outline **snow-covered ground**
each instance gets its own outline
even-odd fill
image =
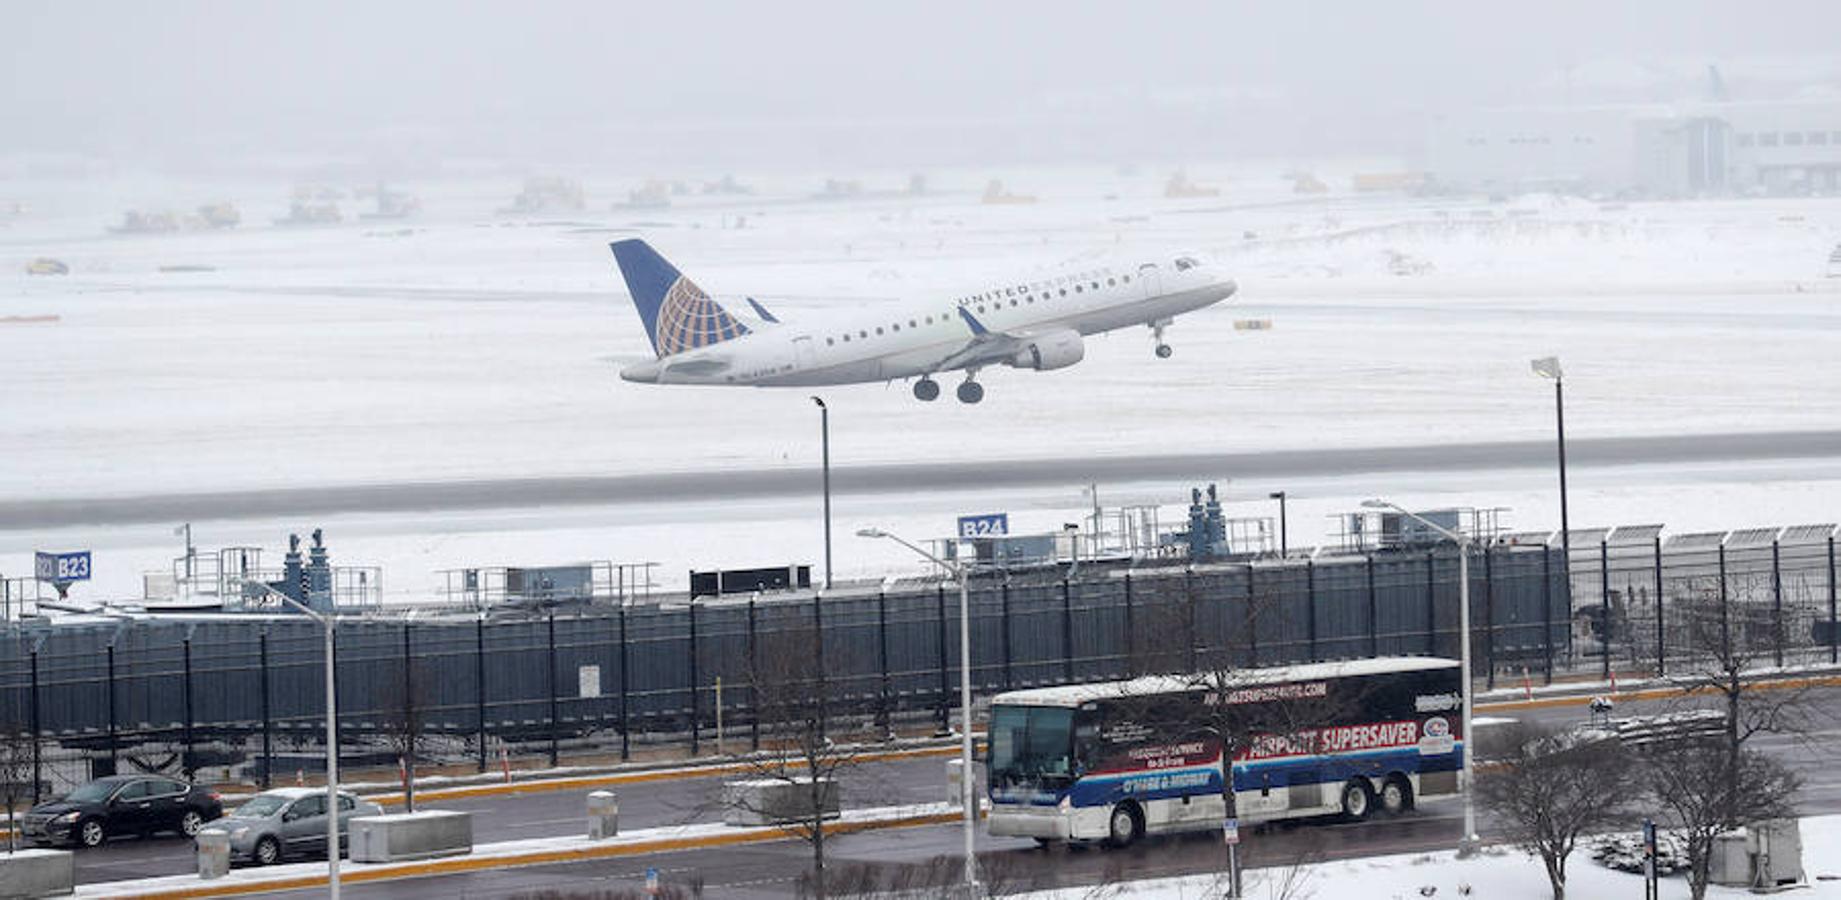
[[[863,197],[814,200],[824,176],[741,177],[759,189],[752,197],[687,197],[665,210],[610,210],[640,179],[589,181],[589,211],[530,219],[493,216],[518,188],[516,175],[478,174],[404,185],[425,200],[420,219],[303,229],[276,227],[287,187],[250,181],[190,183],[116,177],[74,184],[0,179],[0,199],[23,199],[31,210],[0,225],[0,501],[414,481],[818,466],[818,422],[806,390],[688,389],[623,383],[616,368],[649,352],[604,244],[641,233],[714,294],[757,296],[785,320],[878,304],[1095,255],[1200,251],[1240,280],[1236,300],[1177,322],[1173,360],[1152,359],[1148,335],[1135,329],[1090,341],[1086,362],[1065,372],[988,371],[984,404],[916,403],[902,384],[830,388],[833,463],[1080,457],[1551,439],[1552,388],[1529,373],[1528,359],[1558,353],[1566,365],[1569,438],[1830,429],[1841,417],[1833,349],[1841,344],[1841,279],[1825,279],[1825,258],[1841,233],[1841,201],[1823,199],[1616,205],[1538,195],[1501,202],[1290,193],[1276,166],[1189,166],[1191,180],[1223,188],[1220,198],[1165,199],[1166,168],[929,173],[930,194],[903,196],[906,173],[863,174]],[[689,568],[822,560],[815,499],[193,523],[199,546],[284,545],[286,533],[325,525],[338,563],[384,564],[392,600],[427,597],[443,568],[598,560],[657,561],[668,585]],[[1571,471],[1574,526],[1659,521],[1681,531],[1841,518],[1841,460]],[[1267,485],[1220,472],[1232,516],[1273,515],[1268,490],[1289,492],[1293,544],[1322,543],[1328,517],[1376,494],[1410,505],[1508,506],[1514,527],[1554,527],[1558,504],[1549,470],[1329,477]],[[947,534],[957,513],[1010,510],[1015,531],[1055,529],[1092,505],[1075,482],[1063,488],[839,498],[836,523],[839,575],[871,575],[906,561],[899,547],[849,536],[872,523],[916,539]],[[138,596],[142,570],[165,570],[180,547],[170,525],[0,531],[0,574],[25,574],[32,549],[97,549],[95,595]],[[139,236],[106,234],[124,208],[185,208],[226,198],[242,204],[245,224],[232,232]],[[1100,484],[1102,504],[1186,502],[1186,484]],[[982,206],[977,195],[994,175],[1035,205]],[[26,276],[23,263],[44,254],[70,263],[69,277]],[[1271,319],[1271,331],[1237,330],[1244,319]]]
[[[1413,900],[1424,897],[1481,900],[1550,900],[1552,893],[1539,859],[1502,848],[1463,861],[1448,852],[1377,857],[1248,872],[1242,884],[1248,900]],[[1802,821],[1803,860],[1809,888],[1791,893],[1799,898],[1841,898],[1841,866],[1836,862],[1841,850],[1841,816],[1808,817]],[[1567,865],[1567,896],[1584,900],[1643,896],[1643,878],[1602,867],[1582,851],[1575,853]],[[1218,878],[1203,876],[1133,882],[1105,895],[1158,900],[1199,900],[1221,896]],[[1661,900],[1680,900],[1689,896],[1686,877],[1678,875],[1661,879]],[[1081,900],[1098,895],[1088,890],[1062,890],[1023,895],[1034,900]],[[1748,890],[1713,886],[1707,896],[1715,898],[1751,896]]]

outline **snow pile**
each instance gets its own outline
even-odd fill
[[[1410,900],[1423,897],[1480,900],[1549,900],[1551,892],[1539,860],[1505,848],[1493,848],[1476,857],[1459,861],[1452,852],[1398,855],[1322,863],[1305,867],[1294,875],[1284,869],[1263,869],[1246,873],[1245,896],[1253,900]],[[1810,900],[1841,900],[1841,815],[1803,819],[1804,859],[1811,888],[1795,895]],[[1642,896],[1642,878],[1596,865],[1582,853],[1576,853],[1568,866],[1568,897],[1589,899]],[[1198,900],[1221,896],[1216,876],[1191,876],[1125,884],[1116,896],[1157,900]],[[1682,900],[1690,895],[1684,875],[1661,880],[1661,900]],[[1075,900],[1094,895],[1090,888],[1051,891],[1022,895],[1037,900]],[[1746,890],[1709,887],[1710,898],[1736,898],[1750,895]]]

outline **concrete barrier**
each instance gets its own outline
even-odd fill
[[[810,819],[813,811],[813,791],[811,778],[796,778],[788,780],[773,779],[727,782],[723,788],[724,823],[733,826],[775,825]],[[819,803],[824,819],[834,819],[840,816],[838,784],[833,779],[820,779]]]
[[[198,876],[202,879],[212,879],[224,877],[230,869],[230,834],[222,829],[208,828],[199,831],[195,838],[196,850],[196,864]]]
[[[457,811],[423,811],[421,812],[356,818],[350,821],[350,859],[356,862],[395,862],[471,853],[473,836],[470,813]]]
[[[618,835],[618,802],[616,794],[609,791],[595,791],[587,794],[587,807],[589,819],[589,840],[600,840]]]
[[[71,852],[48,849],[24,849],[10,854],[0,854],[0,897],[32,898],[69,895],[74,891],[74,858]]]

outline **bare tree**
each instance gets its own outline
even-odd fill
[[[16,806],[26,798],[33,795],[33,752],[36,738],[26,730],[21,728],[0,734],[0,799],[5,803],[8,829],[7,850],[9,854],[16,850],[19,830],[15,817]]]
[[[737,758],[745,771],[755,779],[788,785],[802,795],[796,814],[787,817],[781,809],[750,809],[755,813],[774,817],[783,828],[806,841],[812,847],[813,861],[810,882],[812,895],[822,900],[826,895],[827,806],[834,800],[840,773],[860,763],[859,755],[851,745],[834,742],[829,735],[834,726],[826,692],[818,633],[808,626],[762,635],[749,661],[753,711],[762,732],[762,753]]]
[[[433,703],[432,674],[423,662],[412,658],[405,660],[402,678],[381,686],[378,695],[380,699],[379,722],[380,734],[391,753],[397,757],[402,767],[405,797],[405,812],[415,812],[415,768],[426,742],[428,714]]]
[[[1717,837],[1737,827],[1769,819],[1792,816],[1800,779],[1775,760],[1743,747],[1734,755],[1724,740],[1704,739],[1661,745],[1646,752],[1643,767],[1646,783],[1655,803],[1665,812],[1665,820],[1681,837],[1687,859],[1692,900],[1703,900],[1709,880],[1710,862]]]
[[[1631,802],[1627,787],[1634,773],[1633,756],[1616,740],[1557,733],[1537,725],[1521,722],[1502,730],[1510,753],[1477,780],[1478,799],[1501,820],[1513,844],[1542,860],[1555,900],[1565,900],[1567,860],[1582,836],[1614,826],[1625,818]]]

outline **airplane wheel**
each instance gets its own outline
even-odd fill
[[[966,381],[957,388],[957,397],[964,404],[975,404],[981,401],[984,395],[984,390],[981,385],[973,381]]]
[[[1170,345],[1160,343],[1155,348],[1155,353],[1158,358],[1165,359],[1172,357],[1173,350]]]
[[[929,378],[924,378],[914,384],[913,393],[916,398],[922,401],[931,402],[939,397],[940,387],[937,382]]]

